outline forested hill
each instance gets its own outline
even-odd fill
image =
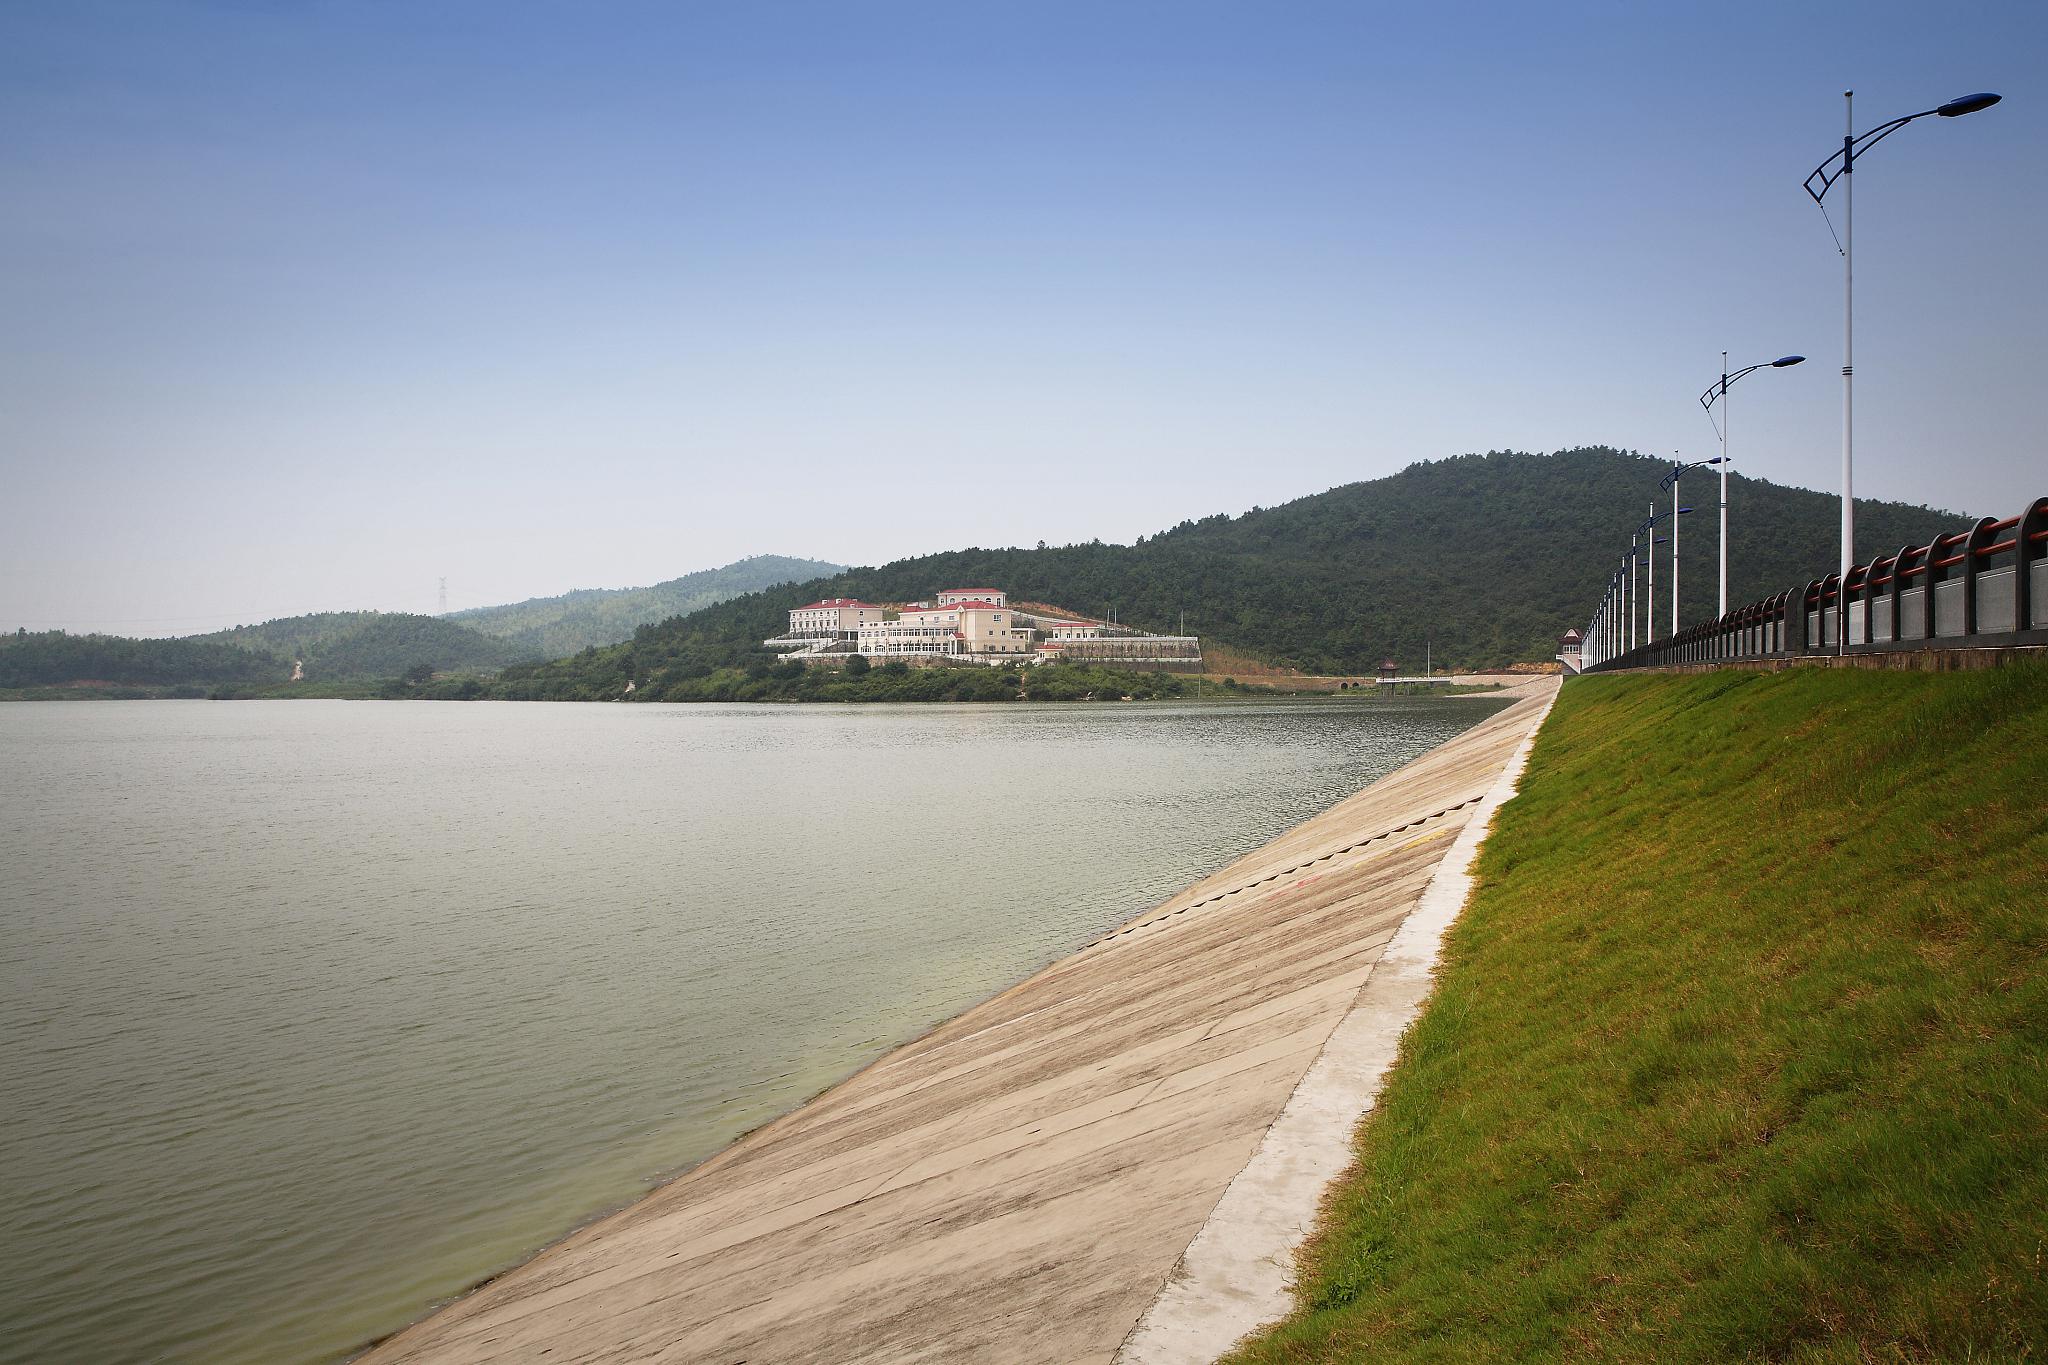
[[[302,663],[308,692],[336,683],[357,683],[433,674],[490,674],[507,664],[535,659],[532,651],[431,616],[365,611],[311,614],[184,638],[134,638],[49,632],[0,635],[0,689],[123,687],[212,689],[279,687],[291,680],[295,663]]]
[[[483,633],[511,641],[538,657],[552,658],[623,641],[639,627],[777,585],[815,579],[844,571],[843,564],[762,554],[641,588],[581,590],[558,596],[451,613],[449,618]]]
[[[1636,524],[1657,494],[1664,461],[1597,446],[1543,455],[1502,451],[1415,464],[1390,477],[1341,487],[1272,508],[1187,522],[1130,546],[1095,543],[1036,549],[972,549],[926,556],[753,594],[641,631],[623,645],[506,675],[558,695],[635,680],[647,683],[759,657],[758,641],[784,628],[789,607],[822,596],[849,595],[887,602],[922,598],[948,586],[985,583],[1006,588],[1016,599],[1043,601],[1159,631],[1185,626],[1207,640],[1316,673],[1361,673],[1391,656],[1404,667],[1419,666],[1430,644],[1437,662],[1477,668],[1552,657],[1559,633],[1584,623]],[[1731,478],[1731,597],[1736,604],[1766,596],[1830,571],[1836,558],[1838,502],[1832,495],[1740,477]],[[1715,610],[1715,482],[1699,471],[1685,499],[1699,507],[1681,534],[1685,619],[1700,620]],[[1965,524],[1963,515],[1909,505],[1858,500],[1859,555],[1867,556]]]
[[[0,689],[102,685],[205,688],[224,684],[257,685],[282,682],[290,676],[290,665],[267,652],[245,650],[216,640],[134,638],[50,631],[33,633],[18,629],[14,634],[0,634]]]
[[[539,651],[492,637],[447,619],[412,614],[367,611],[313,614],[279,619],[187,639],[235,646],[285,661],[280,681],[290,676],[292,660],[303,661],[307,681],[394,678],[423,667],[439,672],[479,673],[495,671],[506,664],[540,658]]]

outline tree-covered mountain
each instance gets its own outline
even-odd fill
[[[302,663],[308,692],[327,684],[430,676],[434,673],[490,674],[507,664],[535,659],[532,651],[431,616],[364,611],[310,614],[184,638],[134,638],[100,635],[70,635],[60,631],[0,635],[0,689],[47,688],[96,684],[148,688],[246,689],[285,685],[292,679],[295,663]]]
[[[626,640],[638,627],[695,611],[745,594],[782,584],[814,579],[844,571],[843,564],[762,554],[645,587],[620,589],[585,589],[557,596],[450,613],[448,619],[526,648],[533,657],[553,658]]]
[[[1187,630],[1246,653],[1317,673],[1368,673],[1387,657],[1414,668],[1431,648],[1436,662],[1475,668],[1550,657],[1563,630],[1583,625],[1650,503],[1669,504],[1657,489],[1665,461],[1597,446],[1543,455],[1503,451],[1418,463],[1390,477],[1349,485],[1273,507],[1184,523],[1130,546],[1095,543],[1036,549],[970,549],[915,558],[752,594],[638,631],[631,641],[542,666],[509,668],[499,683],[501,695],[612,695],[635,680],[635,696],[659,697],[669,682],[702,678],[718,667],[761,662],[759,641],[784,629],[787,609],[811,598],[844,595],[885,602],[919,599],[948,586],[985,583],[1006,588],[1015,599],[1049,602],[1157,631]],[[1836,497],[1738,476],[1731,479],[1731,603],[1752,601],[1832,571],[1838,532]],[[1715,612],[1716,483],[1701,470],[1685,485],[1686,501],[1699,507],[1682,530],[1684,620],[1701,620]],[[1858,553],[1862,558],[1966,524],[1961,514],[1903,504],[1858,500]],[[1659,571],[1659,621],[1668,621],[1668,546]]]
[[[208,687],[223,684],[261,685],[289,679],[291,664],[268,652],[245,649],[211,639],[141,639],[93,634],[75,635],[60,631],[30,633],[20,630],[10,635],[0,635],[0,689],[59,687],[92,683],[150,687]]]
[[[302,661],[307,681],[394,678],[423,668],[438,672],[490,673],[508,664],[543,657],[536,649],[493,637],[447,619],[413,614],[366,611],[307,614],[187,638],[193,642],[216,642],[284,660],[282,680],[290,676],[292,661]]]

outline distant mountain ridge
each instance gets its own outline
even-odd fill
[[[20,631],[0,639],[0,689],[106,687],[236,689],[284,687],[300,664],[308,690],[397,679],[422,673],[485,676],[511,665],[576,653],[600,639],[622,639],[639,626],[802,576],[841,572],[841,566],[822,561],[759,556],[642,589],[594,590],[440,617],[371,611],[309,613],[180,638],[147,638]]]
[[[537,653],[445,620],[421,615],[364,611],[308,614],[182,638],[134,638],[53,631],[0,637],[0,688],[62,687],[92,684],[149,687],[259,687],[287,685],[302,664],[305,683],[318,686],[394,679],[418,672],[488,676],[506,665],[538,659]]]
[[[1550,658],[1564,629],[1583,625],[1650,502],[1669,504],[1657,485],[1669,462],[1610,447],[1586,447],[1547,454],[1498,451],[1416,463],[1388,477],[1339,487],[1278,506],[1188,521],[1131,545],[1092,543],[1032,549],[968,549],[903,560],[752,594],[638,632],[632,640],[590,656],[509,668],[497,684],[500,696],[617,697],[631,681],[635,698],[660,699],[670,683],[690,682],[726,666],[768,667],[759,642],[786,629],[788,609],[810,599],[843,596],[882,602],[914,600],[965,583],[1001,586],[1016,600],[1039,601],[1165,633],[1180,627],[1254,658],[1322,674],[1370,675],[1386,657],[1416,668],[1429,653],[1437,664],[1479,668]],[[1731,605],[1757,600],[1830,572],[1836,560],[1838,498],[1737,475],[1731,483]],[[1702,472],[1683,487],[1701,512],[1685,519],[1682,615],[1689,624],[1715,612],[1717,535],[1712,482]],[[1858,499],[1857,550],[1861,559],[1965,526],[1970,517],[1922,506]],[[1656,604],[1660,631],[1669,620],[1668,550],[1661,561]]]
[[[773,555],[758,555],[645,587],[616,589],[581,589],[557,596],[454,612],[443,618],[525,648],[532,657],[555,658],[624,641],[638,628],[778,585],[844,573],[846,566],[830,562]]]

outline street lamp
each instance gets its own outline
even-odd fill
[[[1629,647],[1628,634],[1628,623],[1632,615],[1632,603],[1630,599],[1629,582],[1634,546],[1632,542],[1628,553],[1622,557],[1621,566],[1615,575],[1618,592],[1618,608],[1617,623],[1618,629],[1617,652],[1626,652]]]
[[[1636,625],[1642,594],[1638,591],[1637,570],[1643,559],[1643,552],[1639,544],[1640,540],[1655,524],[1654,507],[1651,516],[1632,530],[1629,560],[1628,602],[1626,628],[1627,647],[1633,651],[1639,639]]]
[[[1853,179],[1845,187],[1845,226],[1840,248],[1844,261],[1843,439],[1841,512],[1840,583],[1847,584],[1854,557],[1853,466]],[[1836,181],[1852,176],[1855,160],[1880,141],[1908,123],[1932,115],[1949,118],[1980,111],[1999,102],[2002,96],[1987,92],[1961,97],[1929,110],[1891,120],[1858,136],[1853,132],[1853,91],[1845,91],[1845,133],[1842,146],[1805,179],[1804,187],[1818,206]],[[1847,631],[1845,627],[1837,631],[1846,652]],[[1839,613],[1837,620],[1846,623],[1846,612]]]
[[[1678,507],[1679,487],[1682,475],[1690,470],[1726,464],[1725,457],[1716,457],[1688,463],[1675,461],[1671,469],[1660,482],[1660,488],[1667,487],[1671,490],[1673,504],[1672,541],[1673,574],[1672,591],[1672,634],[1676,633],[1679,627],[1679,560],[1677,516],[1690,513],[1693,509],[1688,507],[1682,509]]]
[[[1654,605],[1655,591],[1654,582],[1655,546],[1669,543],[1669,538],[1652,534],[1646,541],[1644,558],[1647,572],[1646,590],[1643,595],[1643,617],[1645,632],[1645,643],[1654,643]],[[1661,518],[1652,517],[1653,523]]]
[[[1772,361],[1750,365],[1731,374],[1727,368],[1727,352],[1723,351],[1723,370],[1719,382],[1701,395],[1700,402],[1712,422],[1714,404],[1718,399],[1722,406],[1721,418],[1716,429],[1721,441],[1722,457],[1720,473],[1719,582],[1717,617],[1728,613],[1728,466],[1732,462],[1728,454],[1729,407],[1727,392],[1732,383],[1761,368],[1785,368],[1803,363],[1805,356],[1787,355]]]
[[[1672,621],[1672,634],[1677,631],[1676,600],[1677,558],[1676,537],[1676,517],[1693,512],[1692,507],[1674,507],[1671,512],[1658,514],[1652,501],[1651,512],[1645,524],[1651,533],[1647,542],[1647,582],[1644,597],[1644,617],[1646,632],[1646,643],[1654,643],[1655,556],[1654,546],[1668,542],[1673,544],[1674,610]],[[1672,537],[1657,537],[1653,532],[1656,525],[1665,520],[1672,521]]]
[[[1602,663],[1620,653],[1619,585],[1621,576],[1618,571],[1610,575],[1609,581],[1580,641],[1581,663],[1590,665]]]

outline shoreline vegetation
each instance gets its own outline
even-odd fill
[[[1906,673],[1824,669],[1582,678],[1567,684],[1479,858],[1475,893],[1446,940],[1433,999],[1415,1025],[1300,1258],[1295,1314],[1226,1357],[1234,1365],[1340,1359],[1903,1360],[2032,1358],[2048,1335],[2048,1071],[2048,837],[2040,756],[2048,740],[2048,665],[2018,663],[1978,672]]]
[[[518,678],[436,677],[222,686],[101,684],[0,688],[0,701],[159,700],[364,700],[630,702],[705,703],[734,702],[786,703],[1019,702],[1208,700],[1232,698],[1384,697],[1388,690],[1370,680],[1340,692],[1321,680],[1268,676],[1242,681],[1235,677],[1105,669],[1073,665],[1045,665],[1026,669],[910,668],[901,664],[882,664],[863,673],[811,669],[787,663],[754,668],[713,670],[700,677],[627,692]],[[1501,683],[1399,684],[1391,690],[1400,696],[1489,694],[1502,690]]]

